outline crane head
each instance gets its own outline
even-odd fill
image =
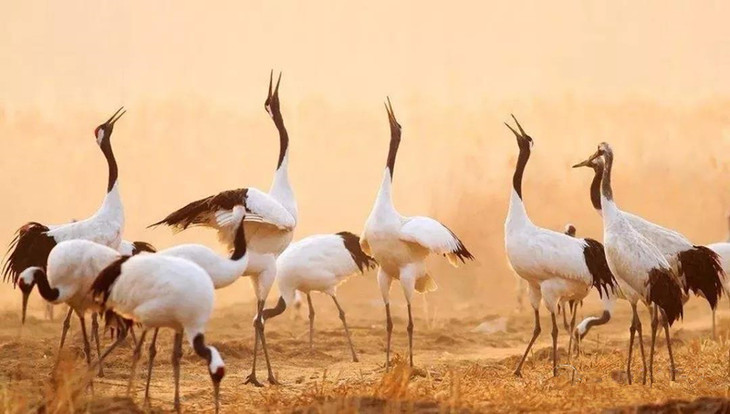
[[[104,142],[108,143],[112,133],[114,125],[126,112],[122,106],[105,122],[97,127],[94,132],[98,145],[101,146]]]
[[[267,98],[265,102],[265,109],[272,119],[276,119],[276,117],[281,117],[280,109],[280,105],[278,93],[281,77],[282,73],[280,71],[276,85],[272,93],[273,75],[273,69],[270,74],[270,81],[268,89],[268,94]]]
[[[509,124],[505,122],[505,125],[512,131],[515,136],[517,140],[518,145],[521,150],[526,149],[530,149],[533,147],[534,143],[533,139],[526,133],[517,120],[515,116],[511,114],[512,117],[518,127],[519,131],[516,130],[509,125]]]
[[[400,141],[401,134],[402,128],[398,122],[394,114],[391,101],[388,96],[385,105],[388,116],[391,135],[391,140],[395,140]]]

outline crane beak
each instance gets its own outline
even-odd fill
[[[126,111],[122,105],[106,122],[106,124],[112,125],[122,117],[126,112]]]
[[[585,167],[593,167],[593,162],[594,160],[602,155],[602,151],[598,150],[590,157],[584,161],[579,163],[572,166],[572,168]]]
[[[21,278],[18,282],[18,286],[22,293],[22,317],[21,321],[23,325],[26,319],[27,309],[29,296],[32,291],[34,284],[26,285]]]
[[[30,293],[23,292],[22,295],[22,317],[21,321],[23,325],[24,325],[26,318],[27,309],[28,301]]]
[[[217,414],[219,413],[220,403],[219,399],[220,400],[219,396],[220,392],[220,382],[214,381],[213,385],[214,387],[214,393],[215,409],[215,413]]]

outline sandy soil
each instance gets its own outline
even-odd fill
[[[729,326],[726,312],[719,312],[719,341],[709,340],[710,317],[703,304],[696,300],[689,303],[685,320],[673,327],[673,341],[679,372],[676,382],[669,382],[666,346],[659,340],[654,386],[625,385],[624,369],[629,307],[620,307],[612,323],[596,331],[583,343],[585,353],[569,363],[564,352],[560,355],[561,371],[557,378],[551,378],[549,319],[543,315],[543,333],[523,370],[524,378],[515,378],[511,373],[533,329],[530,310],[503,315],[487,314],[487,306],[467,306],[427,318],[423,303],[419,303],[415,324],[415,369],[411,370],[402,361],[407,354],[406,313],[401,303],[394,308],[394,344],[396,367],[386,375],[383,370],[385,334],[380,303],[351,298],[345,305],[360,363],[352,363],[344,334],[334,306],[326,296],[314,295],[316,313],[314,349],[309,351],[306,312],[291,310],[266,324],[274,371],[283,385],[257,388],[243,384],[251,364],[253,303],[238,303],[217,311],[209,327],[209,339],[221,352],[228,367],[221,394],[222,412],[370,412],[509,411],[518,410],[563,411],[594,410],[708,397],[725,397],[729,388],[727,359]],[[0,315],[0,356],[5,361],[0,369],[2,412],[22,412],[46,401],[48,412],[64,412],[86,408],[93,412],[134,412],[141,409],[145,374],[140,366],[132,398],[124,398],[132,346],[120,348],[107,362],[104,378],[95,378],[93,399],[76,380],[85,367],[77,319],[72,321],[72,332],[58,372],[51,374],[62,323],[40,320],[40,311],[21,328],[17,312],[8,311]],[[212,388],[203,362],[185,345],[181,384],[183,410],[189,412],[212,412]],[[153,411],[172,411],[173,388],[170,362],[171,332],[161,333],[151,388]],[[496,333],[474,332],[474,328],[484,322]],[[641,366],[637,359],[634,365],[635,378],[641,378]],[[567,339],[561,325],[560,347],[565,348]],[[593,306],[579,311],[582,317],[598,309]],[[265,370],[259,369],[259,380],[266,379]],[[644,320],[645,333],[649,331],[648,317]]]

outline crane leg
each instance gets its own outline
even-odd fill
[[[150,401],[149,396],[149,387],[151,379],[152,372],[154,360],[157,352],[156,347],[156,341],[159,330],[159,328],[156,328],[153,333],[153,336],[149,348],[149,357],[147,375],[145,389],[144,405],[149,405]]]
[[[393,327],[389,303],[386,303],[385,307],[386,311],[386,328],[387,332],[386,349],[386,366],[385,364],[386,373],[389,369],[390,353],[392,331]]]
[[[314,308],[312,302],[310,293],[307,293],[307,298],[309,313],[309,348],[311,352],[313,349],[314,321],[315,313]]]
[[[661,315],[663,316],[663,322],[666,339],[669,357],[670,363],[670,375],[671,381],[675,381],[676,375],[676,370],[671,343],[669,328],[669,324],[665,315]]]
[[[647,367],[645,354],[644,350],[642,329],[642,325],[636,307],[636,305],[632,305],[633,309],[636,331],[639,341],[639,347],[642,359],[643,372],[642,377],[642,382],[645,386],[646,380]]]
[[[143,345],[147,331],[148,330],[143,330],[137,343],[134,350],[133,355],[130,373],[127,386],[127,396],[130,396],[134,382],[135,380],[138,362],[141,356],[141,349]]]
[[[577,311],[577,304],[574,309],[572,305],[571,304],[572,312],[570,327],[568,332],[569,334],[569,342],[567,350],[568,358],[569,363],[572,355],[573,335],[574,337],[573,332],[575,328],[575,323]],[[576,344],[577,346],[577,342],[576,340]]]
[[[336,297],[337,296],[331,296],[339,312],[339,316],[343,324],[346,334],[350,349],[352,354],[352,358],[353,362],[359,362],[351,339],[351,335],[347,323],[344,310],[340,305]]]
[[[84,343],[84,351],[86,358],[87,365],[90,370],[92,365],[91,360],[91,355],[89,339],[87,333],[85,323],[85,319],[83,315],[79,315],[79,319],[81,327],[82,335]],[[89,386],[93,394],[93,380],[89,380]]]
[[[412,316],[412,311],[410,301],[408,301],[407,308],[409,321],[407,327],[408,336],[409,344],[409,354],[410,366],[413,367],[413,332],[414,326]]]
[[[253,357],[252,368],[251,372],[245,380],[244,384],[251,384],[257,387],[263,387],[263,385],[257,380],[256,375],[256,365],[258,352],[259,338],[259,324],[260,324],[258,311],[260,311],[259,305],[257,303],[257,315],[253,325],[255,334],[254,339],[254,344]]]
[[[651,385],[654,381],[653,372],[653,363],[655,351],[655,347],[656,337],[658,325],[658,314],[659,314],[657,305],[655,303],[654,310],[652,315],[651,328],[651,344],[649,360],[649,379]]]
[[[259,307],[259,318],[260,322],[259,327],[260,331],[260,335],[259,335],[267,367],[268,375],[268,382],[273,385],[281,385],[274,376],[270,361],[267,345],[266,343],[263,316],[263,312],[265,301],[261,299]]]
[[[521,375],[521,369],[528,354],[535,341],[541,332],[539,317],[539,310],[534,308],[534,312],[535,322],[534,327],[533,336],[528,345],[523,356],[518,365],[513,375],[520,377]]]
[[[552,327],[552,333],[551,331],[552,336],[553,348],[553,376],[556,377],[557,375],[557,349],[558,327],[556,317],[554,313],[551,313]]]
[[[69,306],[69,309],[63,323],[61,338],[56,359],[54,366],[53,371],[55,371],[58,365],[61,356],[61,352],[66,338],[67,333],[70,327],[70,322],[73,311]]]
[[[92,335],[95,342],[96,343],[97,357],[101,357],[101,346],[99,336],[99,332],[98,313],[94,312],[92,315],[92,324],[91,322],[92,330]],[[99,363],[99,368],[98,377],[104,377],[103,364]]]
[[[174,377],[175,388],[174,395],[174,407],[175,411],[179,413],[180,411],[179,385],[180,375],[180,362],[182,355],[182,344],[183,336],[181,332],[176,332],[174,339],[174,344],[172,356],[172,361]]]

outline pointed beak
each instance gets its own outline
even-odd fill
[[[577,164],[573,165],[572,168],[585,167],[593,167],[593,162],[594,160],[602,155],[602,154],[601,150],[597,151],[590,157],[586,160]]]
[[[106,124],[113,125],[126,113],[126,111],[122,105],[106,122]]]
[[[275,85],[273,96],[277,98],[278,98],[278,92],[281,79],[282,75],[282,73],[281,71],[278,77],[276,87]],[[272,72],[273,74],[273,71]]]
[[[273,68],[270,73],[270,80],[268,88],[268,93],[266,102],[268,105],[268,103],[272,97],[273,93],[272,95],[273,74]]]

